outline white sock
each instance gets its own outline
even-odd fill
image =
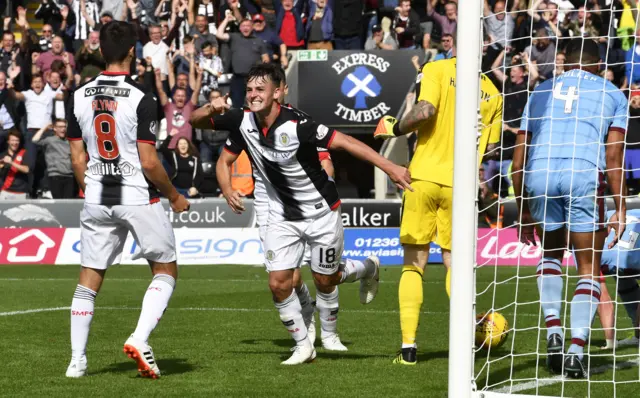
[[[71,336],[72,358],[80,358],[86,356],[86,347],[91,324],[94,312],[94,304],[97,293],[90,289],[78,284],[74,294],[71,306]]]
[[[362,262],[357,260],[346,259],[345,261],[340,264],[339,269],[341,272],[341,283],[351,283],[371,275],[375,272],[375,264],[369,261]]]
[[[327,294],[318,291],[316,294],[316,307],[318,310],[321,327],[321,338],[329,337],[337,332],[337,323],[339,308],[339,295],[338,288],[336,285],[334,292]]]
[[[148,288],[143,300],[141,314],[136,328],[133,334],[134,338],[143,342],[147,343],[149,336],[157,325],[167,307],[175,286],[176,281],[172,276],[165,274],[156,274]]]
[[[302,309],[297,294],[293,291],[290,296],[280,303],[274,302],[276,308],[278,309],[281,321],[294,340],[298,345],[304,343],[307,338],[307,330],[301,313]]]

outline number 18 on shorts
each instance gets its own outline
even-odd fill
[[[344,243],[344,233],[340,210],[335,210],[315,219],[310,220],[270,222],[267,227],[264,245],[265,253],[265,264],[268,272],[296,268],[300,267],[303,259],[305,244],[311,248],[311,258],[310,265],[313,272],[328,275],[333,274],[337,271],[342,258]]]

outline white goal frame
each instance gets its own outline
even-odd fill
[[[475,136],[479,129],[479,105],[480,95],[479,84],[481,75],[483,4],[482,0],[464,0],[464,6],[458,7],[456,90],[462,89],[456,96],[454,151],[454,183],[452,234],[452,255],[449,342],[448,392],[449,398],[468,398],[531,397],[531,395],[507,394],[485,391],[476,391],[474,376],[475,292],[475,278],[477,230],[478,157]]]

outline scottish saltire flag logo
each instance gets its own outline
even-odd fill
[[[359,66],[351,73],[347,74],[342,83],[341,87],[341,91],[347,98],[355,98],[355,102],[354,109],[369,109],[365,100],[369,97],[377,97],[381,92],[381,86],[375,76],[364,66]]]

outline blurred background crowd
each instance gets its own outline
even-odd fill
[[[422,57],[413,57],[415,66],[456,55],[457,0],[43,0],[39,2],[1,1],[0,10],[5,9],[0,58],[0,198],[74,198],[81,195],[74,182],[66,138],[65,104],[74,88],[101,73],[105,65],[100,53],[99,28],[112,20],[126,20],[137,26],[136,64],[131,77],[158,96],[161,116],[158,150],[176,187],[189,196],[217,196],[214,165],[228,132],[193,129],[188,121],[194,108],[215,97],[227,94],[234,107],[244,105],[244,79],[252,64],[271,61],[287,69],[296,49],[396,51],[421,49]],[[500,147],[485,157],[481,173],[481,196],[488,200],[512,195],[508,178],[516,132],[529,93],[538,83],[563,72],[565,39],[577,36],[591,37],[602,46],[603,76],[629,94],[631,116],[640,114],[640,67],[634,68],[640,61],[640,30],[636,31],[636,0],[484,0],[484,70],[504,95],[503,135]],[[627,165],[630,190],[636,192],[640,187],[640,127],[636,118],[631,118],[628,136]],[[249,160],[243,156],[232,170],[237,187],[250,196],[253,189]],[[356,196],[369,197],[368,190],[358,189]]]

